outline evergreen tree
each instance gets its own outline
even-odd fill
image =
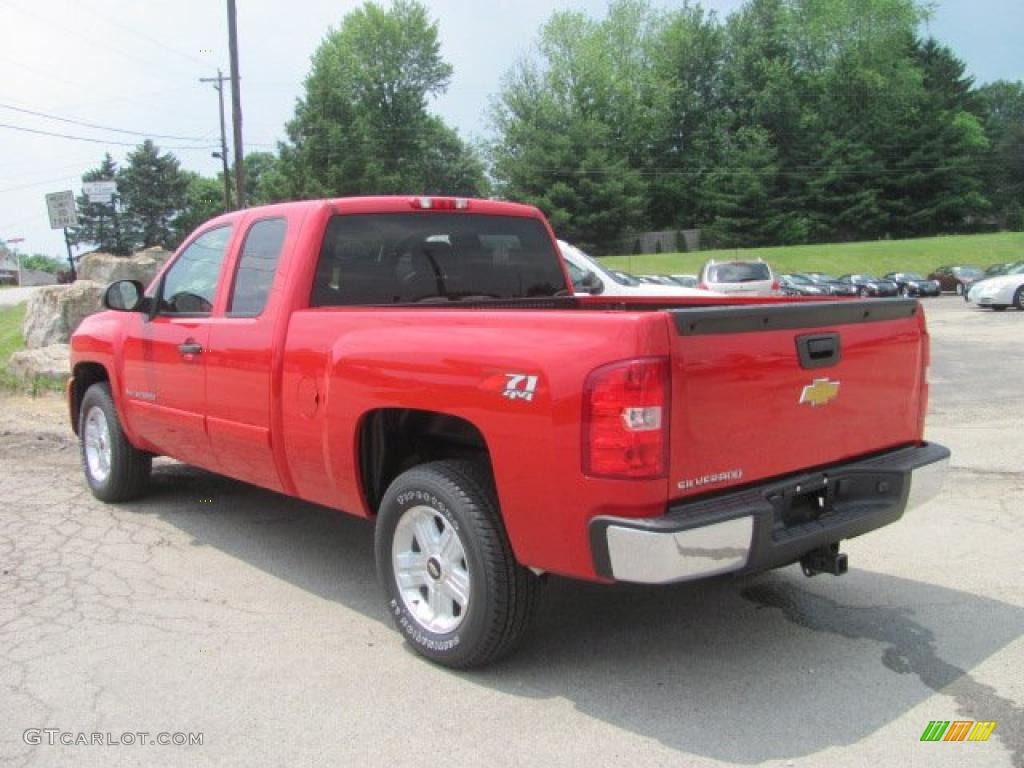
[[[175,219],[186,206],[186,200],[190,178],[182,172],[178,160],[170,153],[160,154],[158,147],[148,139],[128,155],[128,164],[118,172],[118,187],[124,206],[126,227],[135,246],[143,248],[154,246],[172,247],[177,244],[179,234],[174,225]]]
[[[68,230],[71,243],[91,246],[100,251],[123,256],[130,255],[133,245],[130,234],[126,231],[123,213],[121,209],[121,189],[114,195],[110,203],[92,203],[84,193],[77,198],[79,226]],[[99,166],[86,172],[82,177],[82,182],[113,181],[118,178],[118,167],[110,154],[106,153]]]

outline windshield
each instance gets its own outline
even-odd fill
[[[545,227],[539,219],[505,216],[435,213],[334,215],[329,223],[320,254],[311,297],[311,306],[340,306],[393,304],[487,298],[514,299],[565,295],[565,277]]]
[[[954,267],[952,270],[954,274],[959,277],[961,276],[966,277],[976,277],[982,275],[983,271],[979,268],[971,266],[967,266],[963,267]]]
[[[808,279],[816,283],[835,282],[838,280],[831,275],[824,273],[818,273],[810,275],[805,275]]]
[[[790,282],[803,285],[812,284],[814,281],[807,277],[803,275],[797,274],[792,275],[786,275],[782,277]]]
[[[624,273],[607,270],[593,258],[577,247],[567,243],[561,244],[560,240],[560,246],[567,263],[575,265],[579,270],[584,271],[588,270],[593,272],[601,278],[626,286],[640,285],[640,281]],[[577,279],[574,274],[572,278],[575,282]]]
[[[1020,274],[1024,274],[1024,261],[1009,268],[1007,274],[1015,275]]]
[[[917,281],[924,280],[924,277],[917,273],[904,273],[900,274],[894,275],[894,277],[901,277],[905,280],[912,280]]]
[[[712,282],[725,283],[738,283],[771,280],[771,275],[767,264],[758,262],[750,263],[729,263],[713,265],[708,268],[708,280]]]

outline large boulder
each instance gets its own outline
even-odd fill
[[[69,285],[57,285],[40,287],[34,291],[28,301],[22,330],[26,346],[30,349],[39,349],[50,345],[69,342],[71,335],[84,318],[102,310],[101,300],[106,285],[86,280],[79,280]]]
[[[79,279],[97,282],[104,286],[117,280],[127,279],[140,281],[146,287],[162,266],[171,257],[172,253],[157,246],[136,253],[130,257],[123,257],[101,252],[96,252],[85,255],[79,260],[78,273]]]
[[[42,348],[21,350],[13,354],[9,360],[8,367],[10,373],[22,382],[31,383],[40,379],[46,379],[60,381],[66,380],[70,373],[69,344],[53,344]]]

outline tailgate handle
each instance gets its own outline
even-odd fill
[[[805,335],[796,337],[797,349],[801,367],[807,369],[829,367],[838,363],[841,359],[840,338],[838,333],[830,333],[828,334]]]

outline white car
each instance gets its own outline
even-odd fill
[[[567,265],[576,295],[629,296],[670,297],[704,297],[717,295],[711,291],[652,283],[645,283],[623,273],[613,273],[601,265],[594,259],[578,248],[562,240],[558,240],[559,249]]]
[[[1024,311],[1024,262],[1020,262],[1011,267],[1006,274],[984,279],[972,284],[969,289],[967,300],[983,307],[987,307],[997,311],[1001,311],[1012,305]]]

